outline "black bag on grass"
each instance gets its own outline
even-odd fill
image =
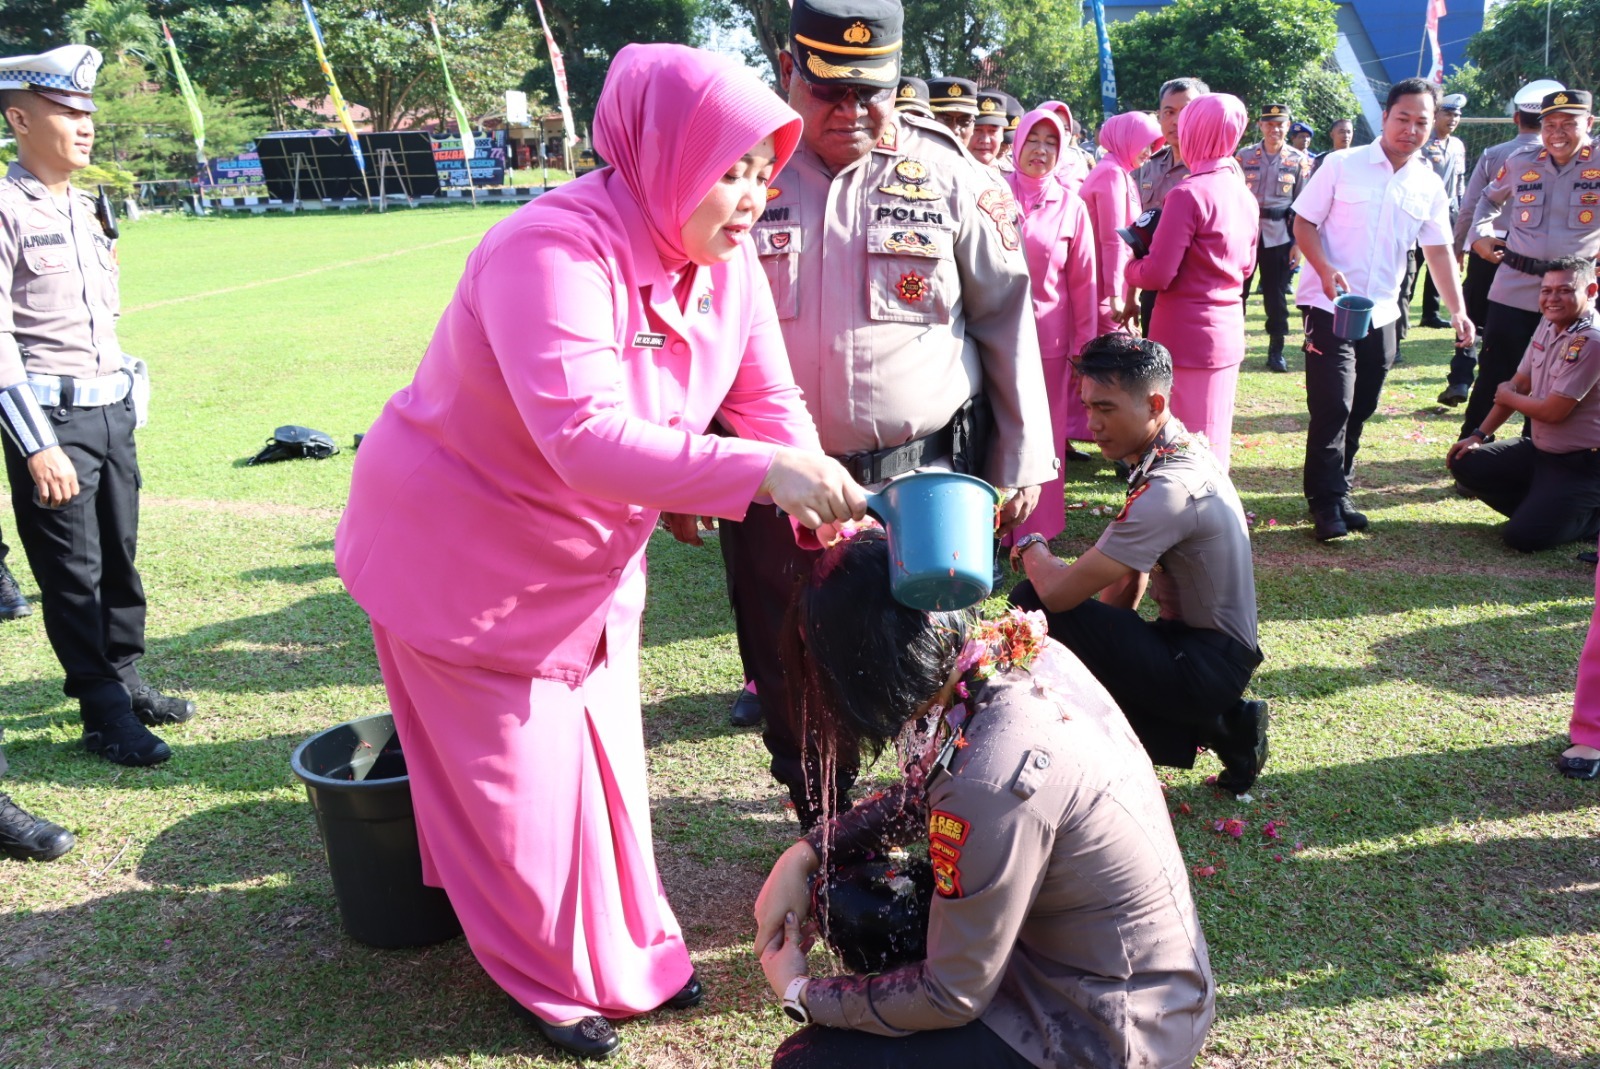
[[[339,452],[339,448],[329,434],[302,426],[287,425],[278,427],[266,446],[247,463],[253,465],[300,458],[324,459]]]

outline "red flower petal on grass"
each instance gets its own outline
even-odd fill
[[[1268,820],[1263,827],[1262,833],[1265,838],[1272,840],[1276,840],[1280,838],[1280,828],[1286,823],[1281,821]]]
[[[1180,803],[1179,812],[1186,816],[1192,815],[1192,810],[1188,803]]]
[[[1212,865],[1198,866],[1193,869],[1195,877],[1204,878],[1214,876],[1217,871],[1216,867]]]

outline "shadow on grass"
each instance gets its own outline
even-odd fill
[[[1593,1069],[1600,1061],[1600,1056],[1593,1050],[1583,1055],[1571,1055],[1540,1047],[1506,1047],[1481,1052],[1456,1059],[1431,1063],[1417,1069]],[[1600,1045],[1600,1034],[1594,1042]]]

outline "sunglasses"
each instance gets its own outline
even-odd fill
[[[858,86],[825,86],[807,81],[807,90],[814,100],[832,106],[836,106],[852,96],[863,109],[886,102],[893,96],[894,87],[881,88]]]

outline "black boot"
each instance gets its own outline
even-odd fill
[[[1352,499],[1349,494],[1345,494],[1342,498],[1339,506],[1340,512],[1348,531],[1365,531],[1369,526],[1369,521],[1366,515],[1356,510]]]
[[[76,839],[69,831],[53,823],[36,817],[15,804],[8,794],[0,793],[0,853],[17,860],[49,861],[60,857],[72,849]]]
[[[0,560],[0,620],[8,620],[30,615],[33,609],[21,592],[13,576],[4,563]]]
[[[174,724],[186,722],[195,715],[196,709],[192,701],[163,695],[147,684],[142,684],[131,692],[131,706],[135,715],[142,724],[149,726],[161,724]]]
[[[1284,355],[1285,340],[1283,336],[1273,335],[1270,339],[1269,351],[1266,361],[1266,366],[1269,371],[1277,373],[1284,373],[1288,371]]]
[[[1217,781],[1217,787],[1235,794],[1244,794],[1253,785],[1267,761],[1269,712],[1267,702],[1247,700],[1241,698],[1231,710],[1219,717],[1216,736],[1209,746],[1225,766]]]
[[[143,767],[159,764],[171,758],[172,752],[166,743],[147,729],[135,713],[127,690],[119,684],[108,683],[80,698],[80,711],[84,726],[83,739],[86,750],[117,764],[133,767]]]
[[[1345,521],[1341,507],[1337,504],[1328,507],[1314,509],[1312,515],[1314,523],[1315,536],[1320,542],[1344,537],[1349,534],[1349,527]]]

